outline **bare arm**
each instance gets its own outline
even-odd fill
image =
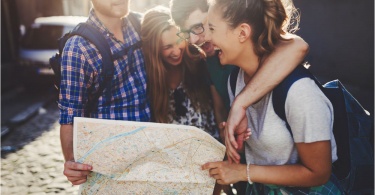
[[[301,160],[301,164],[273,166],[268,166],[250,165],[249,170],[252,182],[288,186],[309,187],[323,185],[329,180],[331,173],[331,148],[330,141],[318,141],[320,142],[308,143],[300,143],[296,144],[297,149]],[[207,163],[201,167],[204,169],[209,169],[210,175],[216,179],[219,184],[225,184],[234,183],[240,181],[247,181],[247,174],[246,165],[242,164],[232,164],[225,161],[223,162],[219,162]]]
[[[60,130],[60,139],[63,153],[65,161],[74,161],[73,148],[73,125],[69,124],[67,125],[61,125]]]
[[[60,138],[64,157],[66,162],[64,164],[64,174],[73,185],[78,185],[83,183],[87,181],[87,176],[90,172],[92,170],[92,166],[85,164],[74,162],[73,147],[73,125],[61,125],[60,130]]]
[[[308,51],[308,45],[301,37],[289,35],[294,38],[290,41],[281,41],[277,46],[274,52],[270,56],[266,58],[259,70],[249,82],[243,91],[235,98],[234,103],[246,108],[255,103],[261,98],[272,90],[302,62],[306,55]]]
[[[210,88],[213,101],[213,106],[214,110],[215,120],[216,123],[219,128],[220,137],[223,142],[224,140],[224,126],[221,124],[226,121],[227,117],[227,112],[228,112],[224,105],[224,103],[221,97],[217,91],[214,85],[211,85]]]
[[[238,128],[240,123],[245,124],[241,126],[247,126],[246,109],[251,105],[257,102],[259,99],[272,90],[288,75],[302,62],[308,51],[308,45],[303,39],[295,35],[288,34],[288,38],[293,38],[289,41],[282,41],[277,45],[275,50],[271,55],[267,57],[258,71],[248,83],[238,96],[236,96],[233,102],[229,113],[225,130],[225,141],[227,149],[228,160],[231,162],[234,161],[238,163],[240,158],[239,154],[235,151],[238,149],[238,143],[236,143],[235,135],[241,134],[248,129]]]

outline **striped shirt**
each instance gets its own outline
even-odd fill
[[[61,77],[61,82],[59,98],[60,118],[60,124],[73,124],[73,117],[83,117],[88,100],[93,94],[99,90],[99,78],[102,73],[102,57],[94,45],[90,43],[80,36],[73,36],[67,42],[64,48],[62,56]],[[106,86],[98,100],[97,108],[91,112],[89,117],[94,118],[137,121],[150,121],[150,111],[149,104],[146,93],[146,74],[145,70],[144,57],[141,49],[135,49],[131,58],[125,55],[114,61],[114,74],[110,83],[110,92]],[[91,10],[87,23],[97,28],[101,32],[108,42],[112,53],[116,53],[134,44],[141,39],[128,19],[124,17],[122,26],[124,43],[115,38],[114,34],[109,31],[99,20],[95,14],[95,10]]]

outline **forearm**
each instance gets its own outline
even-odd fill
[[[213,101],[213,105],[215,120],[216,123],[219,128],[220,134],[220,136],[223,140],[224,133],[224,129],[222,128],[220,128],[220,123],[226,121],[228,114],[228,112],[224,105],[224,103],[222,99],[214,86],[210,86],[210,88],[212,96]]]
[[[73,149],[73,125],[61,125],[60,130],[60,139],[63,153],[65,160],[65,161],[74,160]]]
[[[302,39],[294,35],[288,35],[287,37],[292,39],[289,41],[281,41],[276,47],[275,51],[265,59],[258,71],[251,79],[246,86],[242,91],[235,99],[233,105],[236,106],[242,106],[244,109],[256,102],[266,94],[273,90],[284,78],[288,75],[302,62],[308,51],[308,46],[306,42]]]
[[[331,158],[331,146],[330,141],[318,141],[320,142],[306,143],[296,143],[300,163],[292,165],[270,166],[262,166],[250,165],[250,175],[251,179],[255,182],[279,185],[290,186],[295,186],[306,187],[317,186],[325,184],[329,180],[331,173],[331,166],[332,162]]]
[[[308,187],[317,186],[325,184],[328,180],[331,172],[327,173],[323,173],[320,171],[314,171],[300,164],[296,164],[294,165],[268,166],[250,165],[249,169],[250,171],[250,177],[253,182],[285,186],[289,186]]]

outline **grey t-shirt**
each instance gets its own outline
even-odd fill
[[[331,104],[327,97],[323,94],[319,88],[311,78],[304,78],[295,82],[289,89],[285,104],[286,117],[293,133],[293,138],[286,126],[284,121],[275,113],[272,101],[272,92],[269,93],[256,103],[248,108],[246,112],[248,119],[248,125],[252,130],[252,134],[245,144],[246,159],[247,163],[262,165],[272,165],[295,164],[298,160],[298,154],[294,143],[309,143],[326,140],[331,140],[332,156],[332,161],[337,160],[336,145],[334,138],[332,129],[333,125],[333,109]],[[237,78],[236,89],[236,96],[245,87],[243,70],[240,70]],[[234,98],[230,88],[230,84],[228,81],[228,88],[231,104]]]

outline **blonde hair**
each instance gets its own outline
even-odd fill
[[[147,88],[151,106],[151,110],[153,121],[164,123],[168,123],[169,103],[169,87],[167,79],[168,72],[162,60],[161,53],[161,45],[160,41],[163,32],[172,28],[177,28],[171,19],[169,9],[161,6],[154,7],[146,12],[142,22],[141,32],[142,48],[145,56],[145,60],[147,77]],[[181,64],[183,71],[183,83],[188,95],[192,102],[193,106],[196,110],[199,109],[203,112],[209,111],[210,99],[209,87],[201,83],[207,78],[206,64],[201,59],[201,54],[198,49],[190,45],[186,44],[186,47]]]

